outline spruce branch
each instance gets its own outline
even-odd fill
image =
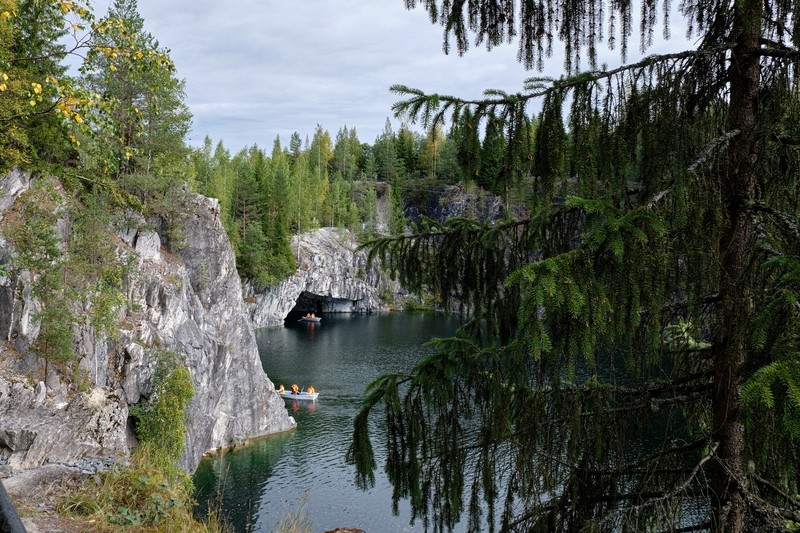
[[[755,474],[750,477],[759,484],[768,488],[785,500],[788,505],[800,510],[800,500],[784,491],[774,483]]]
[[[592,71],[586,71],[576,75],[559,79],[536,77],[530,78],[524,82],[524,92],[508,93],[498,89],[491,89],[484,91],[485,98],[475,99],[464,99],[446,95],[429,94],[419,89],[396,83],[389,88],[391,92],[410,97],[393,104],[392,109],[396,117],[407,117],[413,122],[421,118],[423,125],[429,125],[430,120],[442,120],[446,110],[452,108],[456,111],[466,106],[475,106],[482,114],[493,113],[496,108],[519,105],[529,100],[545,96],[549,94],[592,84],[628,73],[638,74],[645,69],[649,69],[668,64],[673,68],[682,61],[712,56],[728,51],[732,46],[726,43],[719,46],[666,54],[651,55],[637,62],[628,64],[612,69]],[[437,111],[442,103],[446,108]]]
[[[770,218],[780,228],[794,241],[800,241],[800,225],[795,217],[759,202],[750,203],[748,207],[754,211],[767,214]]]
[[[698,170],[703,165],[713,156],[725,146],[727,146],[730,141],[741,133],[739,130],[728,131],[708,142],[694,162],[686,169],[692,174],[699,177]]]
[[[686,477],[683,482],[667,493],[663,493],[653,497],[647,501],[627,509],[634,513],[639,511],[646,506],[651,506],[671,499],[686,491],[690,485],[702,470],[704,465],[716,455],[716,451],[719,446],[720,442],[714,442],[711,447],[710,451],[702,457],[690,472],[689,476]]]

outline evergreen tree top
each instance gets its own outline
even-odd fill
[[[529,217],[486,225],[458,219],[373,243],[371,248],[408,287],[432,292],[470,312],[456,338],[434,341],[435,352],[407,372],[382,376],[368,387],[365,404],[356,418],[350,455],[360,481],[368,484],[375,466],[366,422],[375,405],[382,404],[388,450],[386,468],[395,499],[409,498],[414,514],[436,531],[449,530],[466,514],[470,531],[772,531],[800,521],[796,476],[800,446],[798,426],[800,369],[800,284],[794,283],[798,267],[798,188],[800,107],[797,103],[798,11],[788,0],[686,0],[677,8],[697,46],[609,68],[597,65],[597,45],[620,43],[624,63],[637,9],[643,49],[650,47],[658,18],[670,15],[670,1],[602,1],[406,0],[407,7],[424,6],[433,22],[443,26],[445,52],[454,44],[461,54],[473,43],[490,47],[517,39],[521,64],[540,68],[559,42],[565,51],[565,75],[559,79],[531,78],[518,94],[488,89],[482,98],[468,100],[398,85],[391,89],[405,98],[393,107],[398,116],[432,125],[449,118],[455,131],[462,163],[477,174],[503,172],[500,181],[529,200]],[[477,131],[485,132],[480,162],[475,162]],[[540,98],[541,114],[533,121],[528,105]],[[580,71],[584,51],[589,70]]]

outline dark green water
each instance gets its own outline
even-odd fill
[[[287,510],[294,510],[307,493],[306,508],[312,520],[313,531],[323,531],[341,527],[358,527],[370,533],[420,531],[422,525],[409,526],[410,514],[408,504],[401,501],[399,517],[391,513],[391,487],[380,471],[374,488],[365,492],[356,487],[353,467],[344,463],[354,420],[365,385],[384,372],[407,369],[425,352],[421,345],[431,338],[451,335],[457,325],[457,319],[421,314],[395,314],[374,316],[325,316],[321,324],[297,323],[291,327],[260,330],[257,336],[263,367],[277,388],[282,382],[287,388],[293,383],[303,386],[313,385],[320,394],[316,404],[286,400],[286,407],[297,422],[297,429],[285,434],[266,437],[245,448],[203,459],[194,478],[200,513],[215,499],[235,531],[274,531]],[[385,452],[381,438],[372,440],[377,454],[377,465],[382,465]]]

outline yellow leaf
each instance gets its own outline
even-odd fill
[[[74,119],[76,122],[80,124],[83,123],[83,119],[80,114],[75,114]]]
[[[32,106],[32,107],[36,105],[36,101],[34,100],[30,100],[32,101],[29,101],[30,106]]]
[[[5,83],[1,83],[3,84],[0,84],[0,92],[3,92],[7,90],[7,85]]]
[[[9,19],[11,15],[10,12],[6,11],[0,13],[0,20],[5,21]]]
[[[1,77],[2,77],[3,81],[7,81],[8,79],[8,75],[5,73],[3,73]]]

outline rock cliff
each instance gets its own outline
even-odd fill
[[[31,376],[41,372],[40,360],[30,350],[39,332],[35,317],[39,304],[30,296],[30,276],[24,271],[0,277],[0,334],[7,341],[0,349],[5,368],[0,368],[0,462],[15,467],[33,467],[48,462],[66,462],[81,456],[126,455],[131,444],[127,409],[149,394],[159,350],[177,351],[189,370],[196,392],[187,413],[188,434],[181,466],[192,472],[205,451],[242,443],[252,437],[291,429],[295,424],[261,366],[252,325],[244,304],[233,252],[219,218],[219,207],[216,200],[185,192],[173,226],[182,234],[181,246],[163,247],[158,222],[129,214],[116,239],[119,257],[135,264],[126,286],[126,302],[119,316],[120,334],[110,339],[98,334],[88,325],[72,326],[79,367],[87,381],[84,392],[67,387],[57,376],[47,376],[47,390],[42,382],[35,388],[18,377],[17,371]],[[0,217],[13,209],[15,199],[30,186],[30,175],[14,171],[0,179]],[[0,239],[0,263],[13,273],[13,254],[8,243]]]
[[[286,279],[276,287],[258,291],[251,286],[246,287],[246,299],[251,318],[256,327],[263,327],[281,325],[293,309],[303,312],[330,313],[368,313],[388,310],[387,299],[392,299],[398,291],[396,284],[383,275],[378,266],[367,267],[367,252],[357,249],[358,244],[353,234],[348,231],[334,228],[322,228],[293,237],[292,244],[298,267],[294,275]]]

